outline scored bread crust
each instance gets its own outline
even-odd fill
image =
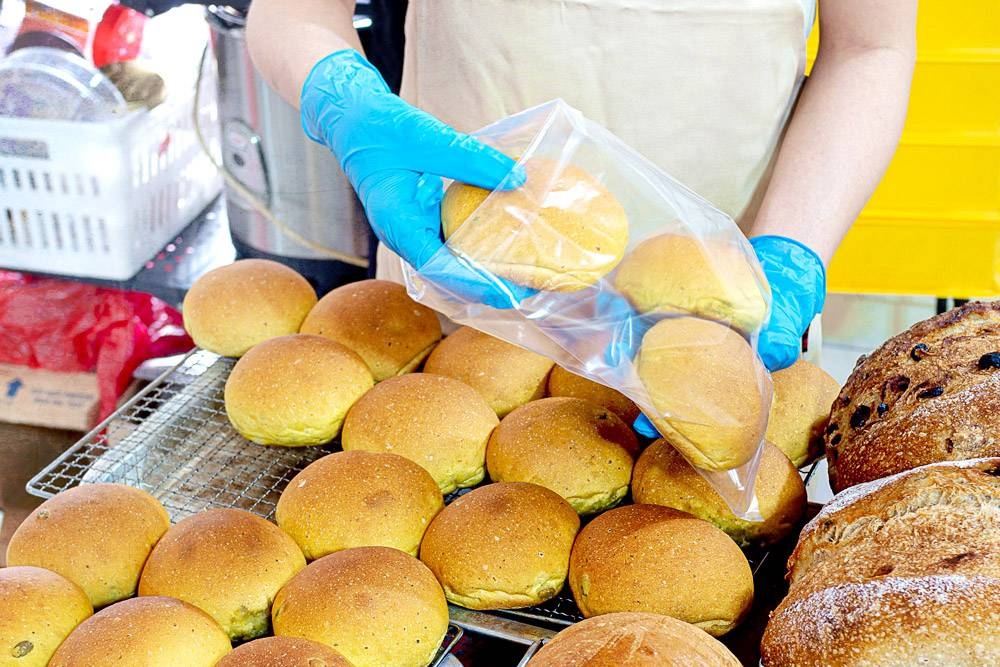
[[[861,483],[938,461],[1000,456],[1000,421],[995,417],[1000,411],[1000,302],[972,302],[918,323],[889,340],[869,356],[860,360],[834,403],[825,436],[831,486],[836,492]]]

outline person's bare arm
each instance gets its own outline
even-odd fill
[[[358,35],[353,26],[354,0],[253,0],[247,20],[247,41],[252,61],[268,83],[287,101],[297,107],[303,83],[315,63],[334,51],[350,48],[362,51]]]
[[[774,235],[791,237],[810,247],[827,263],[876,187],[894,153],[904,123],[915,56],[915,29],[917,0],[830,0],[820,3],[820,46],[815,65],[802,93],[776,161],[773,176],[749,235],[753,236]]]

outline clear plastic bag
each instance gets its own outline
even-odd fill
[[[499,289],[530,295],[509,309],[494,309],[466,296],[453,285],[431,281],[411,267],[403,265],[409,294],[454,320],[549,357],[568,370],[615,389],[630,397],[741,518],[759,518],[752,490],[772,397],[771,378],[756,353],[757,333],[768,316],[770,291],[751,247],[733,220],[693,193],[607,131],[559,99],[498,121],[474,135],[516,159],[528,178],[516,191],[485,191],[453,183],[442,205],[446,246],[439,252],[452,254]]]

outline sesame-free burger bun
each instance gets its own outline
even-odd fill
[[[758,466],[753,489],[762,521],[752,521],[735,516],[722,498],[698,472],[686,462],[677,450],[661,439],[649,446],[638,459],[633,472],[632,495],[635,502],[665,506],[684,511],[710,522],[725,532],[741,546],[765,546],[775,543],[790,534],[798,527],[806,508],[806,490],[799,472],[784,453],[771,443],[766,443]]]
[[[303,637],[334,647],[356,667],[425,667],[431,663],[447,631],[449,620],[447,603],[441,587],[432,574],[420,561],[398,550],[385,547],[359,547],[334,553],[314,561],[288,583],[277,595],[272,612],[274,631],[277,636]]]
[[[22,667],[45,667],[56,649],[77,625],[92,615],[93,610],[85,592],[75,584],[55,572],[31,566],[14,566],[0,569],[0,664]]]
[[[839,383],[821,368],[800,358],[790,367],[772,373],[774,393],[766,435],[767,439],[772,442],[788,456],[796,467],[801,467],[813,461],[823,454],[823,431],[828,422],[832,406],[840,391]]]
[[[399,455],[383,452],[343,451],[327,455],[310,464],[292,479],[282,493],[277,504],[276,519],[278,526],[295,540],[309,561],[339,550],[362,546],[389,546],[416,556],[424,533],[433,518],[444,506],[441,492],[432,476],[421,466]]]
[[[346,412],[374,383],[370,370],[360,356],[342,345],[324,337],[304,334],[295,334],[269,340],[254,347],[236,363],[225,385],[224,396],[226,412],[234,428],[247,439],[262,445],[305,446],[322,444],[339,435]]]
[[[660,433],[696,467],[714,471],[729,470],[743,465],[752,458],[764,436],[767,412],[764,402],[767,373],[751,346],[739,333],[719,323],[691,317],[677,317],[658,321],[644,336],[635,363],[638,375],[656,412],[647,415]]]
[[[441,206],[444,235],[453,251],[470,257],[488,270],[515,283],[541,290],[576,291],[592,285],[609,272],[620,262],[628,242],[628,220],[622,206],[610,191],[594,177],[579,167],[537,157],[528,159],[524,164],[527,179],[523,186],[513,190],[494,192],[455,181],[447,190]]]
[[[319,642],[298,637],[276,637],[272,636],[258,639],[239,646],[217,663],[216,667],[353,667],[343,656],[332,648]]]
[[[547,396],[560,396],[584,399],[606,408],[618,415],[625,423],[631,425],[639,415],[640,411],[633,401],[616,390],[574,373],[557,365],[552,368],[547,381]]]
[[[219,625],[206,613],[183,601],[166,597],[139,597],[116,603],[98,612],[78,626],[56,651],[48,667],[199,667],[214,667],[221,658],[232,650],[229,638]]]
[[[430,355],[425,364],[423,372],[451,377],[467,384],[479,392],[499,417],[503,417],[516,407],[544,396],[548,376],[554,364],[553,360],[469,327],[462,327],[443,339]]]
[[[753,578],[746,556],[726,534],[708,522],[671,508],[652,505],[636,504],[613,509],[597,517],[583,529],[574,544],[570,563],[569,582],[575,600],[584,616],[590,617],[613,612],[636,611],[664,614],[695,625],[716,637],[733,629],[748,614],[753,598]]]
[[[270,606],[279,589],[307,563],[295,542],[275,525],[247,511],[235,509],[211,509],[188,517],[171,527],[156,546],[145,565],[139,585],[139,596],[170,596],[186,601],[211,615],[233,640],[250,639],[264,635],[269,630]]]
[[[169,516],[161,504],[145,491],[124,485],[112,484],[84,484],[64,491],[47,500],[26,518],[13,534],[8,545],[6,559],[8,566],[29,565],[54,571],[78,585],[86,594],[95,609],[134,595],[144,563],[154,546],[170,526]]]
[[[411,299],[402,285],[385,280],[363,280],[338,287],[327,294],[313,307],[302,324],[300,332],[325,336],[355,351],[368,365],[376,382],[415,370],[441,338],[441,326],[436,314],[433,310]]]
[[[455,500],[438,515],[428,529],[421,546],[420,557],[442,584],[450,602],[472,609],[491,609],[525,607],[540,603],[556,595],[563,586],[566,576],[570,551],[580,523],[578,516],[571,506],[556,493],[538,485],[518,482],[501,482],[480,487]]]
[[[497,417],[483,398],[472,388],[457,379],[425,373],[414,373],[383,381],[362,397],[347,415],[341,440],[344,451],[388,452],[410,459],[429,472],[443,494],[478,484],[485,476],[485,454],[489,436],[498,423]]]
[[[184,326],[198,346],[224,356],[239,357],[255,345],[265,340],[297,332],[303,320],[317,302],[315,291],[305,278],[289,267],[274,261],[259,259],[244,259],[208,272],[198,279],[187,293],[183,303]]]

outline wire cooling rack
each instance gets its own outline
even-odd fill
[[[240,508],[272,520],[279,495],[291,478],[312,461],[336,449],[335,445],[295,448],[267,447],[251,443],[233,430],[224,411],[223,390],[234,360],[199,350],[188,355],[179,365],[150,384],[116,412],[28,482],[28,492],[46,498],[82,483],[117,482],[140,488],[159,499],[175,521],[208,508]]]
[[[119,482],[145,490],[162,502],[174,521],[209,508],[239,508],[272,520],[281,491],[299,471],[315,460],[340,448],[335,442],[319,447],[286,448],[261,446],[244,439],[231,427],[224,409],[223,388],[235,361],[198,349],[135,395],[132,399],[29,481],[27,491],[44,499],[83,483]],[[540,606],[480,614],[467,628],[490,634],[490,616],[502,624],[500,617],[564,627],[584,619],[567,588]],[[755,576],[768,555],[767,551],[745,551]],[[442,648],[457,643],[460,634],[451,630]],[[807,483],[816,466],[802,473]],[[447,502],[460,495],[461,491],[446,498]]]

